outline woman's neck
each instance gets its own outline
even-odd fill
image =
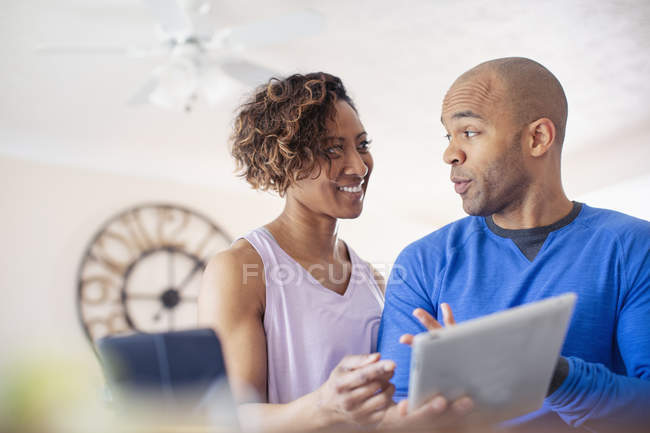
[[[266,226],[268,228],[281,246],[291,255],[298,259],[317,262],[347,261],[342,252],[338,240],[338,220],[329,216],[315,213],[298,202],[288,200],[285,208],[280,216]]]

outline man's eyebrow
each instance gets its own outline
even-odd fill
[[[483,117],[476,113],[470,110],[466,110],[466,111],[457,112],[452,115],[452,119],[465,118],[474,118],[478,119],[483,120]]]
[[[468,118],[475,118],[480,120],[484,120],[484,118],[478,114],[470,110],[467,110],[463,111],[454,113],[451,117],[451,119]],[[440,120],[443,125],[445,125],[442,114]]]

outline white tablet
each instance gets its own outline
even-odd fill
[[[562,347],[576,298],[574,292],[520,306],[471,320],[435,331],[418,334],[415,338],[412,347],[409,393],[409,410],[416,409],[437,393],[452,401],[466,394],[474,400],[475,407],[468,420],[488,421],[497,422],[516,417],[539,409],[543,403]]]

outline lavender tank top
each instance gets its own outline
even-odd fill
[[[351,354],[366,354],[376,351],[378,329],[384,302],[384,297],[374,278],[370,266],[361,260],[348,245],[352,268],[350,280],[345,293],[341,295],[321,285],[312,275],[281,248],[267,229],[260,227],[243,236],[255,249],[262,259],[266,284],[266,303],[264,322],[267,344],[267,386],[269,403],[287,403],[313,391],[325,382],[334,368],[344,356]]]

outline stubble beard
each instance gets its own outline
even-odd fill
[[[463,199],[463,209],[468,215],[477,216],[489,216],[521,203],[525,192],[530,184],[530,177],[523,166],[523,158],[520,151],[520,144],[521,132],[516,133],[502,158],[494,160],[486,169],[480,185],[476,185],[475,197]]]

